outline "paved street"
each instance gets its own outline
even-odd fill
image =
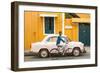
[[[90,58],[90,48],[89,47],[85,47],[87,52],[88,53],[83,53],[83,54],[77,57],[71,56],[58,56],[54,57],[53,55],[53,57],[45,58],[40,58],[36,56],[30,56],[32,55],[28,56],[25,56],[24,60],[27,61],[42,61],[55,60],[65,60],[78,59],[86,59]]]

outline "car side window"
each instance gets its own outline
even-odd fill
[[[56,42],[57,41],[57,37],[51,37],[47,39],[47,42]]]

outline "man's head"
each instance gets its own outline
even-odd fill
[[[59,33],[60,37],[62,34],[62,32],[60,30]]]

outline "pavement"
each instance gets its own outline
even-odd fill
[[[85,47],[85,48],[87,52],[82,54],[79,56],[78,57],[72,56],[66,55],[68,56],[54,56],[46,58],[39,58],[38,56],[34,56],[30,53],[31,54],[28,53],[27,52],[24,58],[24,61],[27,61],[25,62],[30,61],[43,61],[56,60],[65,60],[78,59],[89,59],[90,57],[90,47]]]

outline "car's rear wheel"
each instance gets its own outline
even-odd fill
[[[81,53],[79,48],[74,48],[73,52],[71,53],[75,56],[79,56],[80,54]]]
[[[48,50],[44,49],[42,50],[40,50],[39,55],[41,58],[46,58],[50,55],[49,54]]]

